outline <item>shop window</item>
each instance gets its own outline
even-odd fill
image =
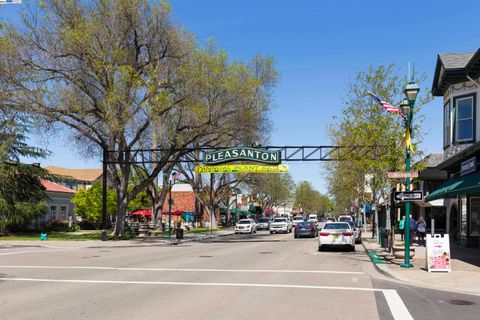
[[[68,216],[67,218],[68,211],[67,210],[67,206],[60,206],[60,220],[67,220]]]
[[[450,101],[448,101],[446,105],[445,103],[444,110],[444,146],[446,147],[450,145],[451,141],[451,108]]]
[[[470,197],[470,235],[473,236],[480,236],[480,197]]]
[[[455,103],[456,121],[456,138],[455,136],[457,142],[466,142],[474,140],[474,96],[470,95],[470,96],[459,97],[454,99]]]
[[[55,221],[53,220],[57,220],[57,206],[50,206],[50,220]]]

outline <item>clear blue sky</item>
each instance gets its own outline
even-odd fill
[[[480,1],[476,0],[456,2],[446,1],[377,1],[253,0],[234,1],[230,0],[172,0],[174,19],[184,25],[203,43],[210,38],[215,38],[220,46],[226,49],[233,59],[248,60],[259,52],[275,58],[281,78],[274,95],[274,109],[272,115],[274,127],[271,143],[275,145],[320,145],[329,143],[326,133],[326,127],[341,110],[341,101],[348,83],[358,71],[364,70],[369,64],[376,65],[394,63],[405,73],[409,62],[414,62],[416,70],[427,74],[427,87],[431,85],[437,54],[445,52],[472,52],[478,49],[478,13],[480,9]],[[426,154],[442,151],[442,103],[439,97],[424,107],[422,112],[426,117],[424,128],[427,134],[422,147]],[[60,140],[50,139],[48,148],[54,152],[53,156],[40,162],[47,164],[81,168],[100,166],[98,161],[84,162],[76,151]],[[327,191],[320,163],[292,163],[291,173],[296,181],[307,180],[322,192]],[[18,8],[1,6],[0,15],[4,18],[16,20]],[[41,139],[33,138],[34,143],[39,143]]]

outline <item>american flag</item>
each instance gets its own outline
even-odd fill
[[[172,175],[172,179],[174,180],[178,180],[181,176],[182,175],[181,172],[173,172]]]
[[[384,107],[386,111],[392,113],[396,113],[405,118],[405,116],[401,111],[400,109],[387,102],[382,100],[376,95],[373,92],[369,91],[368,93],[380,104]]]

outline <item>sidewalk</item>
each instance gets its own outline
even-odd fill
[[[451,244],[451,260],[452,270],[450,273],[446,272],[427,272],[425,264],[426,254],[426,247],[415,245],[415,256],[410,260],[415,267],[408,269],[399,267],[403,260],[396,259],[387,252],[378,244],[376,239],[365,237],[362,242],[363,246],[372,259],[371,259],[378,271],[385,275],[409,284],[434,289],[462,293],[480,295],[480,250],[466,248]],[[400,243],[400,237],[396,240]]]
[[[149,246],[161,244],[168,245],[175,245],[181,243],[195,241],[200,241],[213,238],[226,236],[234,234],[234,229],[232,228],[225,229],[212,232],[212,234],[203,232],[201,233],[184,233],[184,239],[179,242],[175,237],[175,233],[172,233],[172,238],[170,242],[166,236],[156,237],[147,237],[128,240],[109,240],[105,241],[97,240],[57,240],[53,241],[27,240],[2,240],[0,243],[0,249],[7,249],[23,247],[24,248],[32,247],[41,248],[73,248],[104,247],[117,247],[140,246]]]

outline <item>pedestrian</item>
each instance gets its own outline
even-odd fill
[[[416,222],[412,217],[412,215],[410,215],[410,219],[409,223],[410,229],[410,237],[409,235],[410,243],[414,242],[413,241],[413,237],[415,233],[416,229]]]
[[[417,240],[419,243],[419,245],[424,246],[425,244],[426,223],[423,218],[424,217],[419,217],[418,221],[416,223],[417,236]]]
[[[404,239],[404,234],[405,220],[405,216],[402,216],[402,219],[399,221],[398,226],[399,232],[401,236],[401,240],[403,243]]]

